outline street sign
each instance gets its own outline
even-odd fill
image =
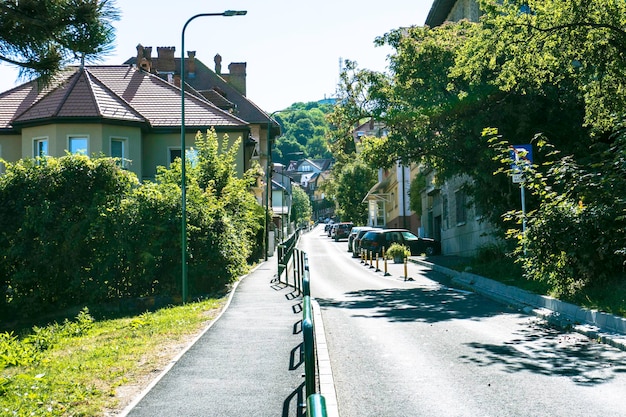
[[[515,145],[511,146],[510,153],[510,157],[512,161],[511,167],[513,183],[521,183],[524,181],[523,174],[524,167],[528,166],[532,164],[532,144],[525,144],[523,145]]]

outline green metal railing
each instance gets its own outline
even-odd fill
[[[318,394],[311,394],[307,399],[307,417],[327,417],[327,415],[325,399],[322,395]]]
[[[317,393],[315,344],[314,325],[310,296],[306,295],[303,299],[303,312],[302,329],[304,341],[303,350],[305,373],[305,383],[306,395],[307,399],[311,395]]]
[[[300,235],[298,230],[289,239],[278,246],[278,281],[292,287],[303,297],[302,304],[302,322],[303,344],[302,354],[304,359],[305,381],[305,390],[307,401],[307,417],[327,417],[325,399],[318,391],[317,358],[316,353],[314,320],[310,292],[310,273],[307,253],[296,248],[297,243]]]

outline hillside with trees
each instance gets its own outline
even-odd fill
[[[333,106],[329,104],[321,104],[317,102],[309,102],[307,103],[296,103],[281,112],[276,113],[274,117],[281,126],[282,134],[277,139],[272,154],[272,161],[286,165],[292,160],[296,160],[304,158],[319,159],[331,158],[332,156],[327,145],[327,139],[330,129],[330,125],[326,117],[332,110]]]

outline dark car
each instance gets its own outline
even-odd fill
[[[336,223],[333,227],[331,231],[331,236],[335,241],[339,241],[341,239],[347,239],[354,224],[350,222],[342,222],[340,223]]]
[[[352,253],[353,251],[352,257],[359,257],[361,251],[360,242],[362,238],[368,231],[375,230],[381,230],[371,227],[362,227],[355,235],[352,242]]]
[[[383,247],[386,251],[391,244],[396,242],[409,247],[412,256],[424,254],[428,256],[435,255],[440,253],[440,243],[431,238],[422,238],[405,229],[385,229],[383,230],[376,230],[365,233],[360,242],[360,247],[369,253],[382,255]]]
[[[367,227],[361,226],[356,226],[352,228],[348,237],[348,246],[347,251],[349,252],[353,252],[353,243],[354,239],[360,230],[361,230]]]

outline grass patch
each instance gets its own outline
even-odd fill
[[[8,333],[0,333],[0,415],[25,416],[101,416],[112,410],[123,408],[184,346],[220,312],[227,298],[218,298],[164,309],[131,317],[109,320],[95,321],[85,309],[73,320],[40,328],[35,326],[29,334],[18,337]]]

